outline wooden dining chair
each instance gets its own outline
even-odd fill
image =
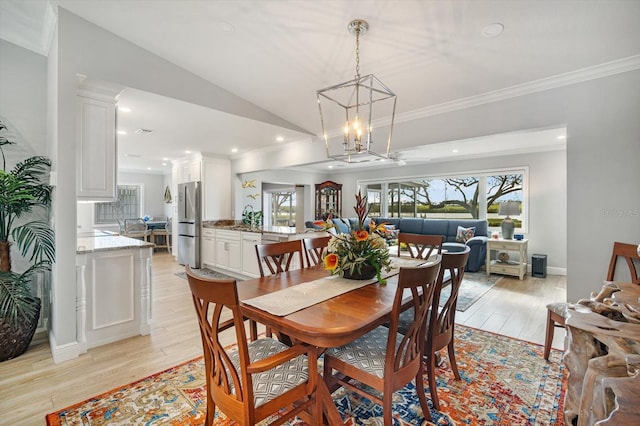
[[[425,419],[432,421],[424,392],[422,354],[424,343],[424,325],[433,298],[440,265],[440,258],[427,266],[415,268],[400,268],[397,288],[392,309],[389,327],[380,326],[346,345],[327,349],[324,355],[324,380],[331,391],[342,386],[382,405],[384,425],[392,425],[392,404],[394,392],[405,387],[407,383],[415,380],[417,394]],[[408,330],[403,334],[398,333],[398,322],[403,299],[407,294],[411,294],[411,307],[414,313],[414,318]],[[383,394],[381,399],[378,393],[367,392],[367,386]]]
[[[304,267],[303,252],[302,244],[300,240],[295,240],[266,244],[259,244],[255,245],[256,252],[258,260],[260,274],[263,278],[266,274],[264,268],[265,264],[271,274],[276,274],[287,271],[293,266]],[[297,263],[295,260],[297,257]]]
[[[200,328],[205,364],[207,396],[206,426],[212,425],[216,406],[229,418],[243,425],[254,425],[272,414],[278,414],[278,420],[273,424],[279,424],[295,416],[300,416],[310,423],[318,420],[318,406],[315,393],[318,378],[316,348],[302,343],[289,347],[271,338],[261,338],[251,342],[247,341],[235,280],[222,280],[212,279],[196,276],[188,265],[186,271]],[[235,328],[237,346],[232,348],[223,346],[219,339],[219,333],[230,328]],[[227,312],[231,313],[231,319],[223,319]]]
[[[292,266],[296,266],[295,260],[297,257],[297,263],[300,268],[304,267],[302,243],[300,240],[295,240],[266,244],[256,244],[255,248],[261,277],[268,275],[278,274],[289,270]],[[272,328],[266,327],[266,336],[272,337]],[[250,326],[252,329],[256,327],[255,321],[250,320]],[[277,335],[281,340],[288,341],[283,336]],[[265,264],[269,273],[265,273]]]
[[[637,244],[633,244],[618,242],[614,242],[610,261],[606,279],[608,281],[614,281],[617,263],[619,259],[624,259],[629,269],[631,283],[640,284],[640,280],[635,262],[640,262],[640,255]],[[544,349],[544,359],[548,360],[556,326],[566,328],[566,321],[568,303],[564,302],[555,302],[547,305],[547,316],[546,331]]]
[[[455,358],[454,339],[455,317],[459,290],[464,276],[464,270],[470,254],[470,247],[466,246],[464,250],[459,252],[446,252],[442,254],[442,260],[427,325],[424,346],[424,354],[426,361],[429,386],[433,407],[440,410],[435,377],[437,361],[437,352],[446,347],[454,376],[457,380],[461,379]],[[442,289],[450,285],[450,295],[441,307],[439,306]]]
[[[130,238],[141,239],[144,241],[150,241],[151,231],[149,230],[147,225],[142,218],[132,218],[130,219],[124,219],[125,236]]]
[[[407,248],[406,252],[413,258],[422,259],[428,259],[434,252],[438,254],[442,254],[442,246],[444,242],[444,236],[440,235],[429,235],[405,233],[400,232],[398,235],[398,257],[402,257],[402,249],[403,243]]]
[[[317,265],[322,264],[323,260],[330,239],[331,239],[330,235],[325,237],[309,238],[303,238],[303,245],[307,261],[307,266],[309,267]]]
[[[164,227],[159,229],[152,229],[152,238],[155,244],[157,242],[156,237],[162,237],[161,241],[165,244],[159,245],[166,248],[167,252],[171,252],[171,238],[172,234],[171,229],[171,218],[167,218],[166,222]]]

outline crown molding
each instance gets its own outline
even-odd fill
[[[410,121],[490,103],[496,102],[534,93],[566,86],[612,75],[640,69],[640,54],[629,57],[545,78],[477,95],[415,110],[406,113],[396,114],[395,123]]]

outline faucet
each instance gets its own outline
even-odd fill
[[[253,229],[254,227],[254,220],[255,212],[253,206],[250,204],[248,204],[244,207],[242,215],[247,218],[248,218],[249,222],[249,229]]]

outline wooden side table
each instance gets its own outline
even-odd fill
[[[528,239],[518,240],[492,239],[487,239],[487,256],[485,265],[487,275],[494,273],[517,276],[522,280],[527,271],[527,253]],[[495,260],[491,260],[491,251],[503,252],[507,254],[507,259],[499,259],[497,254]],[[518,253],[518,258],[514,259],[510,253]]]

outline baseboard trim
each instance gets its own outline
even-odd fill
[[[59,363],[71,360],[79,357],[81,354],[86,352],[78,342],[73,342],[68,344],[62,345],[57,345],[56,341],[55,336],[52,332],[49,332],[49,340],[50,348],[52,356],[54,363]]]

